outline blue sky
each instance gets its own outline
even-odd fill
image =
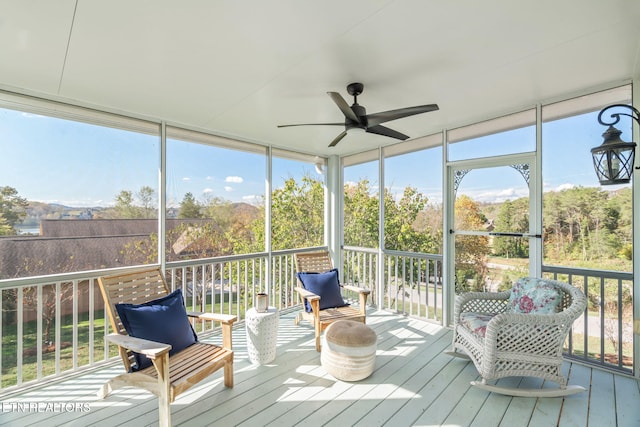
[[[0,139],[3,148],[0,163],[0,185],[15,187],[21,196],[31,200],[82,207],[112,205],[117,194],[123,190],[138,191],[143,185],[158,189],[157,169],[159,162],[159,137],[8,110],[0,109]],[[178,204],[186,192],[191,192],[199,201],[211,197],[254,203],[265,193],[265,156],[172,140],[167,147],[168,166],[167,189],[169,203]],[[597,123],[595,112],[585,115],[543,124],[543,174],[545,191],[562,189],[572,186],[598,186],[589,149],[603,142],[601,135],[605,128]],[[408,185],[415,187],[433,202],[441,202],[442,173],[441,166],[441,148],[388,158],[385,164],[385,184],[398,194]],[[474,170],[463,179],[460,190],[482,201],[499,201],[527,194],[524,182],[518,172],[508,169]],[[482,138],[452,146],[451,153],[458,158],[517,152],[522,147],[535,147],[535,135],[530,128]],[[283,159],[275,159],[273,167],[274,187],[280,186],[285,179],[292,176],[298,179],[306,173],[318,177],[312,165]],[[346,168],[345,182],[368,178],[376,187],[378,183],[377,161]],[[618,126],[623,132],[622,139],[630,140],[630,119]]]
[[[542,165],[543,171],[543,191],[558,191],[576,186],[591,187],[600,187],[593,167],[590,149],[601,144],[603,140],[601,135],[607,128],[597,123],[597,112],[574,117],[542,123],[543,141]],[[395,194],[401,194],[406,184],[411,185],[428,196],[429,200],[437,203],[441,202],[442,169],[440,164],[441,160],[441,149],[390,158],[385,161],[385,185],[391,188]],[[508,166],[473,170],[461,180],[458,194],[466,194],[478,201],[487,202],[501,202],[529,195],[526,183],[520,172]],[[450,145],[450,159],[459,160],[498,155],[513,154],[535,150],[535,127],[528,127]],[[377,161],[366,164],[355,166],[352,171],[345,171],[345,181],[354,181],[369,174],[377,184]],[[622,140],[631,141],[631,120],[623,118],[617,126],[622,132]],[[624,187],[617,185],[602,188],[611,191]]]

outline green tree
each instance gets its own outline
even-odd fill
[[[180,205],[180,209],[178,214],[178,218],[185,219],[193,219],[202,217],[201,208],[200,204],[196,200],[192,193],[187,192],[184,196],[182,201]]]
[[[0,213],[0,236],[5,235],[11,235],[15,233],[14,229],[8,222],[4,217],[2,213]]]
[[[143,218],[157,218],[157,212],[156,208],[157,204],[156,193],[154,189],[148,186],[144,186],[135,194],[140,203],[141,210],[141,214]]]
[[[271,212],[272,216],[272,248],[276,250],[317,246],[323,244],[324,228],[324,186],[322,182],[306,174],[299,182],[292,177],[286,179],[283,186],[273,191]],[[260,213],[257,219],[245,218],[236,214],[236,221],[233,226],[233,236],[229,236],[230,240],[234,241],[234,246],[238,251],[247,253],[264,251],[265,231],[265,208],[263,203],[260,207]],[[238,236],[245,236],[241,241]]]
[[[499,232],[514,232],[527,233],[529,229],[528,208],[529,198],[522,198],[512,202],[508,200],[501,204],[496,221],[494,231]],[[496,255],[508,258],[524,258],[528,257],[528,239],[520,237],[506,237],[495,237],[493,241],[493,250]]]
[[[344,192],[344,240],[346,245],[374,248],[379,248],[378,236],[379,222],[379,200],[376,193],[372,191],[370,183],[368,179],[362,179],[358,183],[345,185]]]
[[[136,207],[133,202],[133,192],[128,190],[122,190],[115,198],[115,204],[114,209],[116,218],[122,219],[126,219],[137,218],[138,212]]]
[[[473,284],[471,290],[482,291],[488,271],[487,264],[487,257],[490,253],[489,242],[487,236],[463,235],[457,235],[455,239],[455,261],[456,279],[465,289],[469,279]],[[480,210],[478,203],[466,195],[460,195],[455,202],[455,220],[456,228],[470,230],[480,230],[485,223],[486,219]]]
[[[396,202],[390,192],[386,188],[384,197],[385,203],[385,248],[397,250],[430,253],[434,253],[437,248],[437,244],[432,234],[418,228],[417,220],[420,213],[423,212],[428,202],[428,198],[413,187],[407,186],[404,190],[401,198]]]
[[[148,186],[142,186],[139,191],[135,192],[128,190],[123,190],[115,196],[115,205],[111,214],[106,215],[116,219],[130,219],[157,218],[157,211],[155,207],[157,202],[155,190]]]
[[[573,262],[594,267],[593,263],[618,257],[622,247],[631,243],[631,190],[627,189],[614,193],[595,188],[576,187],[558,192],[546,192],[543,197],[543,214],[545,242],[545,261],[553,263],[569,263]]]
[[[322,182],[306,174],[298,183],[292,176],[285,181],[283,187],[274,190],[272,194],[272,248],[278,250],[322,245],[324,233],[324,186]]]
[[[0,235],[12,235],[16,234],[15,225],[26,217],[26,210],[28,206],[28,201],[24,198],[19,196],[18,192],[15,188],[8,186],[0,186]]]

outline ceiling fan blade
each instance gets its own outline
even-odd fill
[[[381,125],[375,125],[377,126],[368,127],[366,130],[367,133],[372,133],[393,138],[401,140],[405,140],[410,137],[406,135],[394,130]]]
[[[415,106],[371,114],[367,115],[367,125],[370,127],[386,122],[414,115],[428,112],[438,110],[439,108],[437,104],[428,104],[430,105]]]
[[[337,105],[344,115],[344,116],[353,121],[360,124],[361,123],[358,117],[349,106],[342,96],[336,92],[327,92],[334,102]]]
[[[329,145],[329,147],[333,147],[339,143],[347,134],[347,131],[345,130],[334,139]]]
[[[343,126],[346,124],[342,123],[308,123],[304,124],[297,124],[279,125],[276,127],[280,128],[285,127],[304,126],[312,126],[316,125],[323,126],[335,126],[340,125],[338,126]]]

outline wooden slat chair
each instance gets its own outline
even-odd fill
[[[234,354],[232,350],[232,324],[237,320],[237,316],[195,312],[187,313],[190,317],[205,320],[222,322],[223,346],[198,342],[169,357],[170,345],[128,336],[115,307],[119,303],[141,304],[169,295],[169,289],[159,266],[132,272],[101,277],[97,280],[108,311],[111,326],[116,333],[109,334],[106,339],[117,346],[126,372],[108,381],[98,392],[98,397],[102,399],[115,389],[127,386],[139,387],[148,390],[159,398],[159,424],[163,426],[171,426],[170,404],[180,394],[221,368],[224,368],[224,383],[226,387],[233,387],[233,364]],[[134,363],[133,351],[144,355],[152,361],[152,365],[139,371],[132,372],[131,368]]]
[[[316,350],[321,352],[321,337],[322,331],[332,323],[339,320],[352,320],[366,323],[366,303],[370,290],[355,286],[341,285],[342,289],[352,291],[358,293],[359,299],[359,304],[357,309],[351,306],[324,309],[320,310],[320,301],[321,297],[305,289],[298,279],[300,286],[296,287],[296,290],[303,301],[308,301],[312,309],[311,313],[306,311],[303,303],[303,310],[295,317],[295,324],[298,325],[301,320],[306,320],[314,325]],[[333,267],[328,251],[321,251],[317,252],[295,253],[294,258],[297,272],[324,272],[332,269]]]

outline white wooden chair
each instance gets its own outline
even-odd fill
[[[509,310],[510,291],[494,293],[490,292],[473,292],[457,295],[454,310],[454,329],[452,350],[447,354],[472,360],[482,379],[470,384],[489,391],[513,396],[536,397],[553,397],[564,396],[584,391],[583,386],[568,386],[561,370],[563,359],[563,344],[573,323],[585,310],[587,303],[585,295],[578,289],[568,284],[553,280],[544,280],[545,283],[553,285],[562,297],[559,311],[550,314],[514,313]],[[559,383],[560,388],[523,389],[506,387],[490,384],[487,381],[513,376],[536,377]],[[487,320],[482,327],[473,330],[465,320],[469,315],[483,317]]]
[[[146,389],[159,398],[159,425],[164,426],[171,426],[170,404],[176,397],[219,369],[224,369],[224,385],[233,388],[233,375],[232,324],[237,320],[237,316],[206,313],[188,313],[188,315],[202,320],[217,321],[222,323],[223,343],[222,347],[212,344],[197,342],[169,357],[170,345],[133,337],[128,335],[118,314],[115,304],[126,303],[141,304],[169,295],[169,290],[159,266],[131,272],[102,277],[98,280],[108,313],[112,329],[116,332],[106,336],[108,341],[117,345],[126,372],[110,380],[98,391],[98,397],[103,399],[114,389],[130,386]],[[152,365],[137,371],[131,371],[134,364],[134,352],[144,355],[152,361]]]

